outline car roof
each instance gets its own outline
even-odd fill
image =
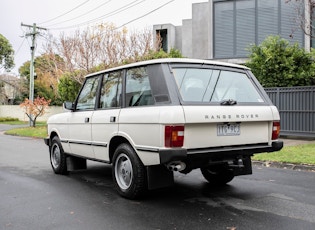
[[[159,64],[166,63],[173,64],[177,63],[194,64],[206,64],[218,66],[227,67],[231,67],[241,69],[249,69],[248,67],[241,65],[224,62],[218,61],[199,59],[179,58],[165,58],[161,59],[155,59],[144,61],[136,62],[129,64],[119,66],[112,68],[107,69],[94,73],[88,74],[86,77],[94,76],[100,74],[113,71],[127,68],[131,68],[146,65]]]

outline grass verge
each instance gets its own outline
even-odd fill
[[[36,127],[30,127],[16,128],[6,131],[5,134],[12,135],[30,137],[43,138],[47,137],[47,128],[45,123],[40,123],[39,125],[38,123]]]
[[[21,121],[17,118],[5,117],[0,117],[0,124],[4,124],[15,125],[21,125],[26,124],[29,122]]]
[[[252,159],[254,160],[263,161],[280,162],[285,163],[302,164],[306,164],[315,165],[315,144],[305,144],[301,145],[291,146],[284,147],[281,151],[277,152],[268,153],[256,154]]]

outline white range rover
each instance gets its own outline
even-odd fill
[[[86,160],[92,160],[111,164],[114,183],[120,195],[132,199],[141,196],[145,191],[172,185],[174,181],[173,172],[188,173],[194,169],[200,168],[201,172],[206,180],[213,185],[221,185],[230,182],[235,176],[252,174],[251,157],[256,153],[279,151],[283,146],[283,142],[278,140],[280,129],[280,117],[277,109],[272,103],[260,84],[247,67],[205,60],[185,59],[158,59],[123,66],[88,75],[75,102],[65,102],[64,106],[67,112],[51,116],[48,121],[48,136],[44,141],[49,147],[51,165],[56,174],[65,174],[69,171],[86,168]]]

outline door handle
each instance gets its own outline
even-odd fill
[[[110,118],[110,122],[114,122],[112,123],[116,122],[116,117],[115,116],[111,116]]]
[[[89,123],[90,118],[88,117],[85,118],[85,123]]]

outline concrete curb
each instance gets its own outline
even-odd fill
[[[257,166],[270,167],[277,168],[288,169],[300,171],[308,171],[315,172],[315,165],[300,164],[284,163],[278,162],[260,161],[252,161],[252,164]]]

